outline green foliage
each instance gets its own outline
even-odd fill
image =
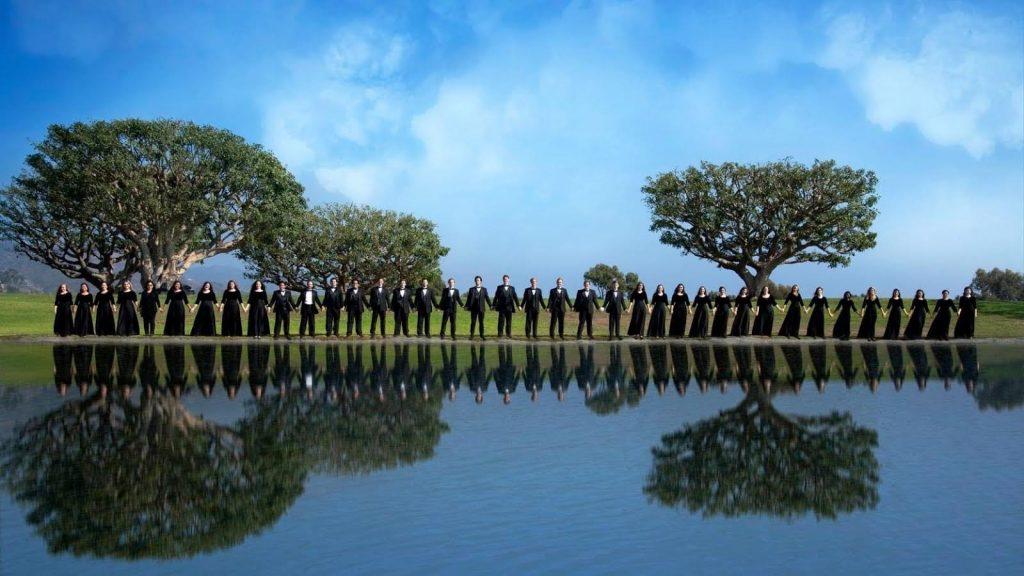
[[[876,235],[869,230],[877,214],[875,188],[878,180],[873,172],[838,165],[833,161],[817,161],[809,167],[786,160],[772,163],[745,165],[735,163],[713,164],[705,162],[680,172],[667,172],[649,178],[642,190],[651,213],[651,230],[660,233],[660,241],[737,273],[752,292],[762,285],[779,265],[808,262],[824,263],[831,267],[848,265],[853,254],[874,247]]]
[[[639,280],[637,274],[632,272],[624,273],[616,266],[601,263],[597,263],[584,273],[584,279],[590,281],[592,286],[603,296],[604,292],[610,288],[613,280],[618,280],[620,285],[620,290],[627,290],[636,284]]]
[[[997,300],[1012,301],[1024,301],[1024,275],[1010,269],[993,268],[989,271],[978,269],[971,283],[971,287],[978,292],[980,297]]]

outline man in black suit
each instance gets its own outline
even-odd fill
[[[479,322],[479,334],[482,339],[486,339],[484,335],[484,318],[485,312],[491,305],[491,300],[485,287],[482,286],[482,279],[479,275],[474,278],[474,287],[470,288],[468,292],[465,306],[471,315],[470,336],[472,340],[477,323]]]
[[[326,326],[325,331],[328,336],[338,336],[340,328],[340,312],[344,305],[345,295],[339,287],[339,283],[336,276],[330,280],[323,299],[323,305],[326,315]]]
[[[315,336],[315,316],[319,311],[322,305],[312,281],[307,281],[305,289],[300,293],[296,301],[296,306],[300,311],[300,327],[299,334],[300,338],[304,336],[308,325],[308,335],[311,337]]]
[[[351,283],[351,287],[347,289],[344,298],[344,305],[347,315],[346,329],[347,337],[352,335],[354,326],[357,335],[362,337],[362,314],[366,306],[363,292],[360,288],[358,280],[353,279]]]
[[[580,339],[585,324],[589,340],[593,338],[593,318],[599,308],[597,301],[597,292],[591,289],[589,280],[584,282],[584,288],[577,291],[573,308],[579,315],[579,321],[576,338]]]
[[[430,327],[430,317],[434,308],[438,306],[433,291],[429,286],[429,281],[425,278],[421,280],[421,286],[416,292],[414,298],[414,303],[417,313],[417,336],[424,336],[431,338]]]
[[[511,330],[512,314],[519,308],[520,303],[514,287],[510,283],[510,279],[508,275],[502,276],[502,284],[497,287],[492,306],[499,314],[498,319],[497,333],[500,338],[502,336],[511,337]]]
[[[386,330],[385,326],[386,318],[386,314],[390,307],[390,303],[389,296],[384,286],[384,278],[379,278],[375,287],[371,288],[368,303],[371,310],[371,328],[370,326],[371,337],[375,336],[376,326],[379,318],[381,338],[386,337]]]
[[[542,291],[537,286],[537,282],[536,278],[530,278],[530,287],[525,290],[522,299],[522,305],[525,315],[525,336],[537,339],[537,327],[540,310],[545,307]]]
[[[609,290],[605,293],[604,304],[602,308],[608,315],[609,329],[609,341],[613,338],[621,339],[620,326],[621,315],[625,311],[627,306],[622,292],[617,281],[613,281]]]
[[[453,341],[456,338],[455,333],[456,312],[458,308],[463,306],[459,291],[455,286],[455,282],[453,278],[449,278],[447,282],[447,287],[442,290],[439,307],[442,313],[440,337],[444,338],[446,325],[450,326],[450,336]]]
[[[406,280],[401,280],[399,286],[392,291],[391,304],[391,308],[393,312],[395,325],[393,335],[398,337],[400,330],[405,336],[409,336],[408,319],[412,306],[411,292],[406,286]]]
[[[555,326],[557,322],[559,338],[564,339],[564,322],[565,314],[571,305],[567,290],[563,287],[563,280],[560,276],[556,281],[556,287],[550,290],[548,299],[547,308],[551,315],[549,329],[549,335],[553,340],[555,333]]]
[[[291,299],[290,293],[285,282],[281,280],[278,284],[278,289],[273,294],[268,305],[274,312],[275,316],[274,329],[274,338],[279,337],[283,325],[285,337],[290,339],[290,312],[294,309],[294,305]]]

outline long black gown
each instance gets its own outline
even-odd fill
[[[95,333],[92,315],[92,308],[94,300],[92,293],[86,294],[78,293],[75,297],[75,307],[76,305],[74,324],[74,333],[79,336],[93,335]]]
[[[155,321],[159,306],[159,295],[155,290],[142,292],[139,297],[139,312],[142,319],[143,328],[146,335],[153,335],[155,331]]]
[[[190,333],[191,336],[215,336],[217,332],[216,329],[216,314],[215,307],[217,300],[215,293],[211,290],[210,292],[199,292],[196,296],[196,302],[198,306],[196,314]]]
[[[748,296],[736,296],[735,303],[736,311],[732,326],[730,333],[731,336],[744,336],[748,335],[750,327],[750,318],[752,314],[752,309],[751,298]]]
[[[902,298],[896,299],[890,298],[887,303],[886,308],[888,312],[888,318],[882,338],[888,340],[896,340],[900,338],[900,331],[904,306]]]
[[[681,337],[685,336],[686,330],[686,324],[690,302],[689,296],[685,292],[681,294],[674,293],[671,300],[672,310],[668,333],[669,337]]]
[[[799,338],[799,327],[803,305],[803,301],[801,296],[790,293],[786,295],[785,303],[788,307],[783,321],[778,334],[780,336]]]
[[[949,336],[949,329],[953,314],[956,310],[956,302],[949,298],[937,300],[935,304],[935,314],[927,334],[928,339],[948,340]]]
[[[185,335],[186,316],[186,307],[189,302],[187,293],[183,290],[175,291],[171,290],[166,294],[165,303],[167,307],[167,313],[163,332],[165,336],[181,336]]]
[[[659,294],[655,293],[651,299],[652,309],[647,333],[648,337],[664,338],[665,334],[665,329],[668,312],[668,295],[663,293]]]
[[[629,327],[628,325],[627,335],[632,336],[643,336],[647,317],[647,311],[648,298],[645,291],[641,293],[632,293],[629,298],[632,311]]]
[[[716,296],[714,299],[714,315],[711,330],[711,337],[724,337],[727,335],[729,314],[731,307],[731,299],[727,296]]]
[[[689,336],[704,338],[708,336],[709,323],[708,319],[711,302],[710,297],[706,296],[696,296],[693,301],[694,310],[693,311],[693,317],[689,331]]]
[[[929,312],[929,307],[925,299],[919,299],[915,298],[910,305],[910,316],[904,334],[904,338],[909,339],[917,339],[923,336],[926,316]]]
[[[975,315],[977,308],[977,299],[973,296],[969,297],[961,296],[959,299],[959,315],[954,328],[954,338],[973,338],[975,330]]]
[[[223,305],[221,334],[224,336],[243,336],[241,317],[241,304],[242,300],[240,291],[236,289],[234,290],[224,290],[221,301]]]
[[[249,337],[264,336],[269,335],[269,320],[267,310],[267,295],[265,290],[249,292],[248,303],[249,307],[248,316],[247,334]]]
[[[74,322],[71,308],[74,300],[73,295],[69,292],[56,294],[54,303],[56,310],[53,325],[53,331],[55,335],[65,337],[74,332]]]
[[[116,335],[116,328],[113,307],[114,297],[113,293],[108,290],[107,292],[98,292],[95,296],[96,318],[95,331],[98,336]]]
[[[822,297],[814,296],[811,300],[809,305],[811,309],[810,317],[806,333],[807,337],[818,337],[825,338],[825,333],[824,328],[825,322],[824,317],[829,305],[827,299],[823,295]]]
[[[833,327],[832,333],[832,337],[845,340],[850,338],[851,332],[851,318],[852,314],[856,309],[855,302],[851,299],[843,298],[837,305],[836,310],[839,314]]]
[[[862,312],[863,316],[856,337],[862,339],[875,340],[875,327],[877,320],[878,313],[881,309],[881,302],[877,297],[872,300],[865,298],[862,304]]]
[[[140,331],[138,317],[135,306],[138,299],[137,294],[133,289],[129,291],[120,291],[117,297],[118,311],[117,334],[121,336],[131,336],[138,335]]]
[[[774,309],[776,305],[776,301],[772,295],[767,296],[758,296],[757,305],[758,310],[753,322],[751,334],[757,336],[772,336],[774,317]]]

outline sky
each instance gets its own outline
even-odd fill
[[[535,275],[545,287],[560,275],[575,287],[588,267],[602,261],[639,274],[648,283],[740,287],[739,277],[658,242],[640,191],[647,177],[708,161],[767,162],[787,158],[804,163],[825,158],[878,174],[877,248],[855,256],[850,267],[782,266],[771,277],[777,282],[824,286],[828,293],[876,287],[959,291],[980,267],[1024,268],[1024,10],[1015,2],[780,3],[776,2],[311,2],[194,2],[13,0],[0,3],[0,177],[6,182],[20,171],[25,157],[50,124],[130,117],[184,119],[225,128],[271,150],[299,178],[311,203],[353,201],[433,219],[449,252],[441,271],[466,286],[477,273],[496,285],[504,272],[522,287]],[[233,259],[217,257],[212,264],[235,266]]]

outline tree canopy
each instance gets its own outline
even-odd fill
[[[751,290],[759,289],[779,265],[812,262],[835,267],[848,265],[854,254],[874,247],[876,235],[870,230],[877,213],[876,177],[874,172],[836,165],[834,161],[815,161],[811,167],[785,160],[766,164],[710,163],[649,177],[642,191],[651,213],[651,230],[660,233],[661,242],[735,272]]]
[[[978,269],[970,285],[982,297],[996,300],[1017,301],[1024,301],[1024,275],[1010,269],[993,268],[989,271]]]
[[[603,296],[604,292],[610,288],[613,280],[619,280],[621,290],[627,290],[633,286],[638,282],[638,275],[633,272],[623,273],[617,266],[601,263],[597,263],[584,273],[584,279],[590,281],[592,286]]]
[[[0,236],[12,242],[17,251],[72,278],[81,278],[94,283],[116,281],[139,274],[158,283],[179,278],[190,266],[205,259],[243,246],[250,231],[269,228],[277,216],[305,208],[302,187],[271,153],[227,131],[182,121],[130,119],[50,126],[45,139],[35,145],[20,175],[0,192]]]

